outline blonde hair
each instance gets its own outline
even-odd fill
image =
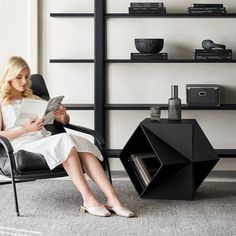
[[[30,73],[30,69],[27,63],[23,58],[15,56],[13,56],[9,58],[7,63],[3,71],[3,73],[1,77],[0,97],[3,102],[6,103],[11,103],[12,97],[12,87],[10,83],[12,79],[16,78],[23,69],[27,68],[29,71]],[[32,83],[30,79],[30,77],[27,81],[27,87],[26,89],[22,94],[23,97],[31,97],[32,95],[33,94],[31,89],[30,88]]]

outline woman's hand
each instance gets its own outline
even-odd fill
[[[62,105],[60,105],[56,111],[54,113],[55,120],[63,124],[68,124],[70,119],[68,114],[67,113],[66,108]]]
[[[37,131],[41,130],[44,126],[44,119],[42,118],[31,118],[33,119],[29,119],[23,127],[27,132],[36,131]]]

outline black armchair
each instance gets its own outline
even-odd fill
[[[44,158],[41,154],[34,153],[23,150],[20,150],[16,153],[14,153],[13,147],[8,139],[0,135],[0,174],[10,178],[12,183],[14,195],[17,216],[19,216],[19,210],[17,197],[16,184],[16,180],[34,180],[38,179],[51,178],[62,177],[67,175],[62,165],[57,166],[54,170],[50,170]],[[64,125],[54,121],[53,125],[46,125],[45,128],[53,133],[52,135],[64,132],[66,132],[65,128],[71,129],[73,130],[91,135],[95,138],[96,144],[101,152],[103,152],[104,142],[103,138],[96,132],[94,130],[80,126],[70,124]],[[34,94],[44,99],[49,99],[50,97],[45,82],[43,78],[40,74],[35,74],[31,76],[32,84],[32,89]],[[111,176],[109,164],[107,157],[104,156],[104,166],[108,173],[111,182]]]

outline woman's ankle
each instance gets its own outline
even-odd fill
[[[118,207],[122,206],[122,204],[119,199],[117,195],[118,194],[114,194],[112,195],[107,198],[107,202],[106,205],[110,207]]]
[[[88,208],[89,207],[95,207],[101,205],[101,203],[94,197],[96,196],[91,195],[89,196],[84,198],[83,206]]]

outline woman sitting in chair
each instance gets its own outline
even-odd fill
[[[21,149],[31,152],[43,154],[50,169],[54,169],[58,165],[62,164],[64,168],[83,197],[83,204],[80,208],[82,212],[87,212],[93,215],[102,216],[111,216],[110,211],[125,217],[131,217],[135,214],[122,205],[117,195],[98,160],[103,161],[102,155],[96,146],[85,138],[70,134],[64,133],[53,135],[44,128],[44,122],[43,118],[32,118],[21,127],[14,127],[14,123],[23,98],[29,98],[42,99],[32,94],[30,75],[30,69],[25,60],[20,57],[11,57],[8,62],[1,78],[0,123],[0,135],[4,136],[10,140],[15,152]],[[83,169],[87,174],[98,186],[103,192],[107,198],[107,202],[105,206],[98,201],[92,192],[84,176]],[[54,117],[56,121],[65,124],[69,123],[70,118],[62,104],[54,113]]]

